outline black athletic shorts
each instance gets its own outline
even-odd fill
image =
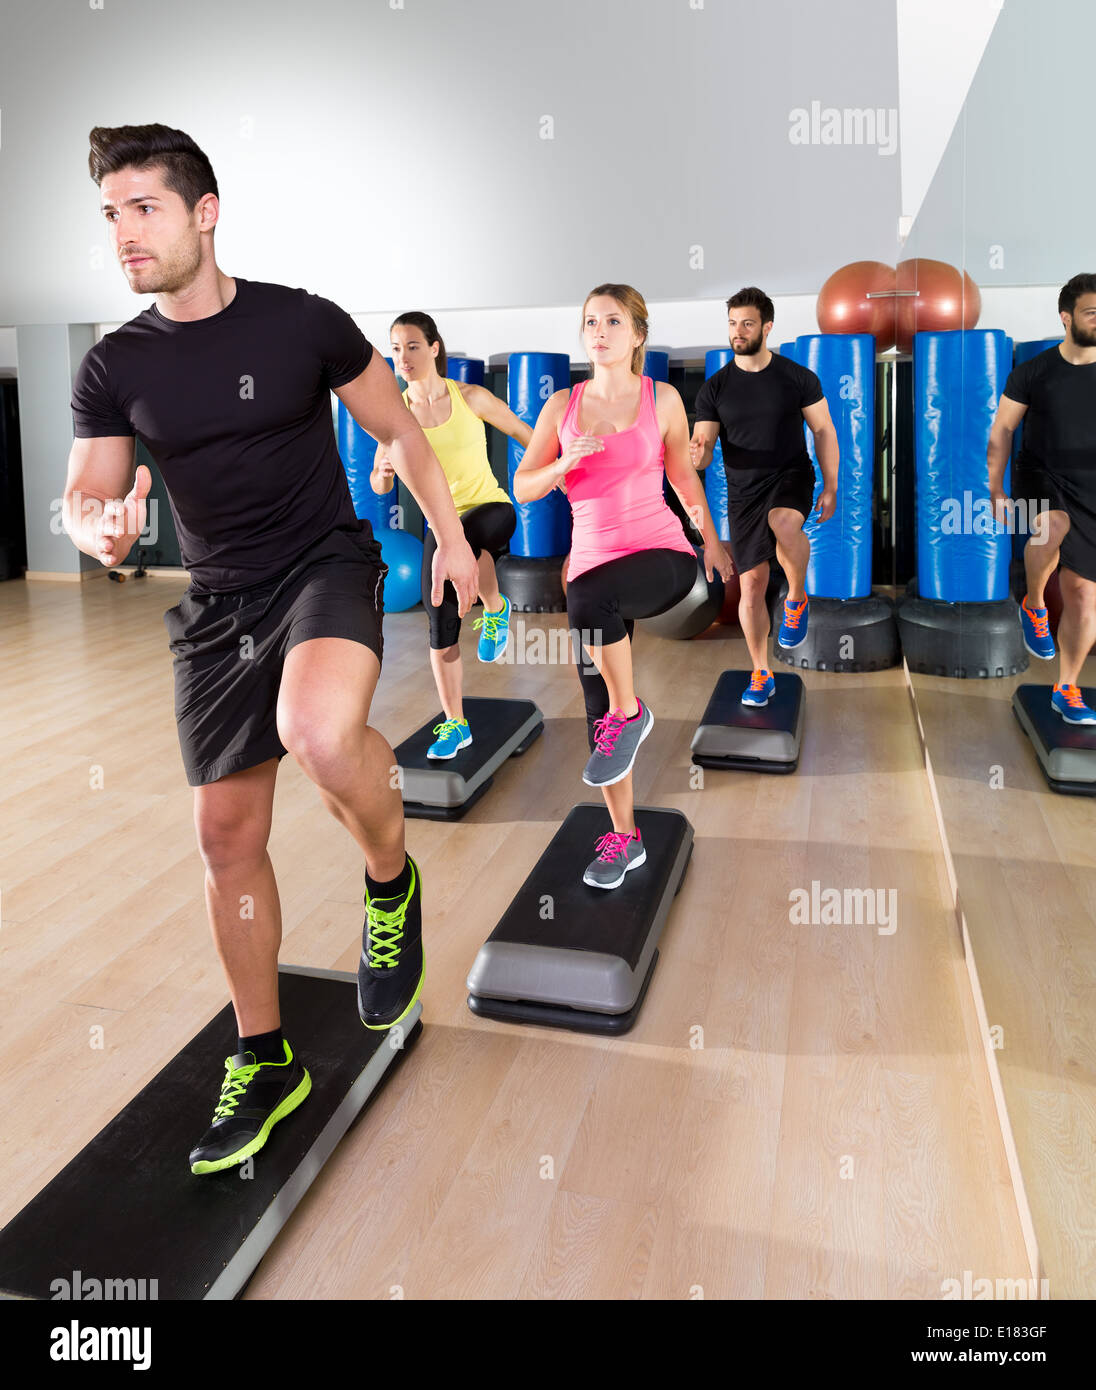
[[[814,467],[808,462],[777,470],[725,469],[727,480],[729,545],[736,572],[741,574],[776,557],[776,537],[768,524],[768,512],[773,508],[790,508],[801,512],[806,520],[813,507],[815,483]]]
[[[204,785],[287,753],[277,734],[276,710],[284,659],[291,647],[315,637],[342,637],[365,644],[381,659],[384,566],[379,546],[367,528],[360,533],[335,529],[317,542],[286,571],[254,588],[224,593],[185,593],[178,605],[163,614],[174,658],[175,712],[184,767],[190,786]]]
[[[1039,510],[1062,510],[1070,519],[1070,528],[1060,547],[1060,565],[1096,583],[1096,471],[1082,474],[1060,474],[1038,467],[1015,467],[1012,476],[1012,497],[1026,502],[1027,508],[1026,522],[1029,528]]]

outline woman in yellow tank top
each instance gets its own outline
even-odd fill
[[[516,526],[516,514],[509,495],[497,482],[487,459],[485,421],[526,447],[533,431],[486,388],[445,378],[446,350],[432,318],[422,312],[400,314],[391,327],[391,349],[396,370],[408,384],[403,399],[422,428],[445,473],[467,540],[478,559],[483,616],[473,626],[482,629],[477,652],[481,661],[497,661],[504,655],[509,636],[510,602],[499,592],[494,560],[503,552]],[[430,604],[431,570],[436,541],[429,529],[423,541],[422,600],[430,618],[430,661],[445,717],[434,731],[438,737],[427,753],[432,758],[450,758],[473,742],[462,704],[462,670],[459,643],[460,621],[455,590],[447,580],[440,606]],[[370,481],[375,493],[386,493],[394,486],[394,469],[379,447]]]

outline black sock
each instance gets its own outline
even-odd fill
[[[405,861],[403,869],[396,879],[389,882],[379,882],[373,879],[366,869],[366,883],[370,896],[383,899],[402,897],[407,893],[411,885],[411,864],[410,859],[405,853]]]
[[[643,712],[643,708],[641,702],[639,702],[637,696],[637,704],[638,708],[636,714],[627,718],[627,722],[632,722],[642,716]]]
[[[249,1037],[238,1037],[238,1053],[252,1052],[257,1063],[283,1063],[285,1059],[282,1030],[280,1026],[272,1031]]]

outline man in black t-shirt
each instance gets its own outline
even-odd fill
[[[1057,635],[1061,649],[1059,679],[1051,693],[1052,707],[1070,724],[1096,724],[1096,713],[1085,704],[1078,684],[1083,664],[1096,641],[1096,273],[1075,275],[1060,291],[1058,310],[1066,335],[1063,342],[1014,367],[1007,380],[988,442],[989,490],[998,519],[1004,522],[1012,509],[1015,529],[1030,535],[1024,550],[1027,591],[1018,609],[1026,647],[1035,656],[1048,661],[1056,655],[1043,588],[1060,563],[1059,583],[1062,603]],[[1023,420],[1022,443],[1012,478],[1013,507],[1003,492],[1003,481],[1014,432]]]
[[[818,376],[791,360],[772,353],[766,343],[775,318],[772,300],[756,287],[747,287],[727,300],[729,339],[735,356],[703,384],[697,398],[691,455],[699,470],[709,465],[717,436],[720,442],[727,482],[730,549],[740,580],[739,620],[754,665],[751,681],[741,700],[745,705],[766,705],[776,688],[766,660],[770,622],[765,602],[770,560],[775,554],[789,580],[778,642],[787,650],[801,645],[807,635],[808,601],[804,587],[811,546],[802,529],[814,504],[821,522],[831,518],[835,509],[839,454],[837,437]],[[812,431],[824,485],[816,505],[813,501],[815,477],[803,434],[804,419]]]
[[[157,295],[154,304],[90,349],[77,372],[71,401],[76,429],[64,499],[64,525],[78,547],[108,567],[122,563],[144,525],[150,470],[134,466],[134,435],[141,438],[163,473],[192,584],[165,617],[174,657],[175,709],[184,765],[195,792],[195,819],[212,933],[228,979],[239,1034],[210,1126],[189,1156],[193,1173],[209,1173],[239,1164],[264,1145],[272,1126],[307,1098],[311,1079],[280,1029],[277,965],[281,928],[278,894],[267,846],[279,759],[289,750],[365,854],[366,916],[358,975],[358,1008],[364,1026],[385,1031],[409,1014],[423,987],[419,867],[405,854],[402,798],[392,776],[396,760],[385,738],[367,723],[380,668],[384,563],[369,526],[357,520],[333,436],[330,393],[378,440],[421,506],[438,540],[433,597],[439,603],[446,578],[454,583],[462,615],[472,605],[479,567],[464,537],[444,474],[383,361],[342,308],[304,290],[228,277],[216,265],[213,238],[219,210],[217,183],[205,153],[183,132],[155,126],[93,129],[89,162],[115,252],[135,293]]]

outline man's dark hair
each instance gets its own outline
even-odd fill
[[[95,127],[90,132],[89,171],[94,182],[100,186],[103,177],[129,167],[143,170],[160,167],[165,187],[179,195],[189,212],[193,211],[199,199],[210,192],[219,197],[216,179],[208,157],[187,134],[159,123],[141,126]]]
[[[763,323],[770,323],[774,321],[774,306],[772,300],[758,288],[753,286],[743,288],[727,300],[726,307],[728,311],[734,308],[755,307],[759,312]]]
[[[1067,312],[1072,314],[1078,298],[1085,294],[1096,293],[1096,274],[1081,273],[1071,278],[1062,289],[1059,296],[1058,307],[1058,313]]]

